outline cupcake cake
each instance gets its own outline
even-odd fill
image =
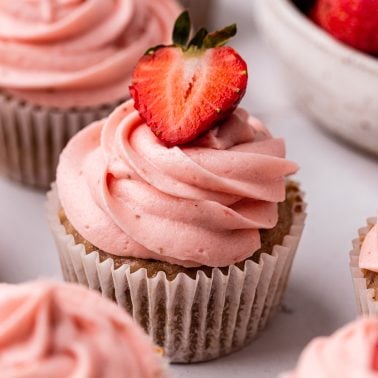
[[[333,378],[337,377],[348,378],[371,378],[378,377],[378,320],[373,318],[367,318],[358,320],[344,327],[328,337],[321,337],[314,340],[305,348],[300,357],[296,369],[291,373],[281,375],[280,378]]]
[[[150,46],[169,41],[172,27],[180,9],[175,0],[112,0],[108,1],[96,0],[42,1],[16,0],[18,1],[0,1],[0,165],[6,175],[25,184],[46,188],[54,178],[59,155],[68,140],[79,130],[94,120],[102,118],[130,96],[128,89],[133,69],[139,57]]]
[[[350,265],[352,277],[355,289],[358,310],[360,314],[378,315],[378,231],[377,218],[369,218],[367,221],[367,225],[359,230],[359,237],[353,241],[353,249],[350,254]]]
[[[297,184],[286,180],[287,176],[297,171],[298,165],[286,159],[284,140],[273,138],[262,123],[237,106],[245,92],[247,81],[246,63],[235,50],[222,44],[236,32],[234,25],[212,34],[196,34],[189,43],[190,24],[188,14],[183,13],[176,24],[174,45],[150,50],[139,62],[134,73],[131,91],[133,98],[116,109],[110,116],[87,127],[72,139],[61,155],[56,184],[48,196],[48,218],[59,251],[65,279],[100,291],[130,312],[173,362],[197,362],[216,358],[241,348],[254,338],[276,311],[280,303],[303,227],[305,215],[302,194]]]
[[[147,378],[167,378],[165,361],[151,341],[126,313],[109,301],[103,298],[97,293],[76,285],[47,282],[34,282],[20,285],[0,284],[0,371],[2,377],[17,378],[65,378],[69,377],[92,378],[119,378],[124,377]]]

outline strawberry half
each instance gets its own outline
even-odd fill
[[[228,116],[236,107],[245,93],[248,79],[246,63],[234,49],[223,44],[236,34],[236,25],[231,25],[221,30],[209,34],[204,28],[200,29],[189,43],[191,24],[188,12],[184,12],[179,17],[176,22],[173,34],[173,45],[167,46],[158,46],[149,50],[139,61],[134,71],[130,91],[135,102],[135,106],[146,123],[160,140],[169,147],[190,142]]]

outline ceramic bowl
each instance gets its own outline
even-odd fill
[[[287,74],[289,84],[300,106],[321,125],[336,135],[353,144],[370,152],[378,155],[378,59],[362,53],[347,46],[336,40],[309,19],[289,0],[256,0],[254,6],[255,20],[276,52],[277,56],[283,61]]]

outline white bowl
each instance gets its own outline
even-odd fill
[[[255,0],[255,15],[256,21],[285,65],[290,85],[300,105],[323,126],[336,135],[370,152],[378,154],[378,59],[366,55],[344,45],[336,40],[316,25],[298,10],[290,0]]]

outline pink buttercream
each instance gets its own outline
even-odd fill
[[[180,9],[175,0],[11,0],[0,0],[0,87],[9,93],[35,104],[63,108],[78,106],[96,106],[117,101],[129,96],[128,88],[132,71],[137,61],[149,47],[162,43],[170,43],[172,27]]]
[[[76,285],[47,282],[37,282],[20,285],[0,284],[0,377],[19,378],[80,378],[160,378],[164,377],[165,363],[157,353],[151,341],[123,310],[97,293]]]
[[[354,322],[339,330],[330,337],[317,338],[310,343],[301,354],[298,365],[293,373],[282,376],[282,378],[358,378],[378,378],[378,371],[373,371],[373,361],[374,355],[378,341],[378,319],[362,319]]]
[[[206,265],[214,267],[225,266],[244,260],[260,248],[259,229],[275,227],[278,218],[277,203],[285,199],[285,176],[294,173],[298,168],[296,164],[285,159],[285,149],[283,139],[273,139],[265,127],[240,108],[224,123],[190,145],[168,148],[161,143],[142,120],[130,100],[115,110],[107,119],[93,124],[74,137],[61,155],[57,176],[57,184],[60,200],[68,218],[80,234],[97,247],[114,255],[162,260],[186,266]]]
[[[359,267],[362,269],[366,269],[378,273],[378,224],[376,224],[368,233],[365,238],[361,247],[360,255],[359,260]]]

